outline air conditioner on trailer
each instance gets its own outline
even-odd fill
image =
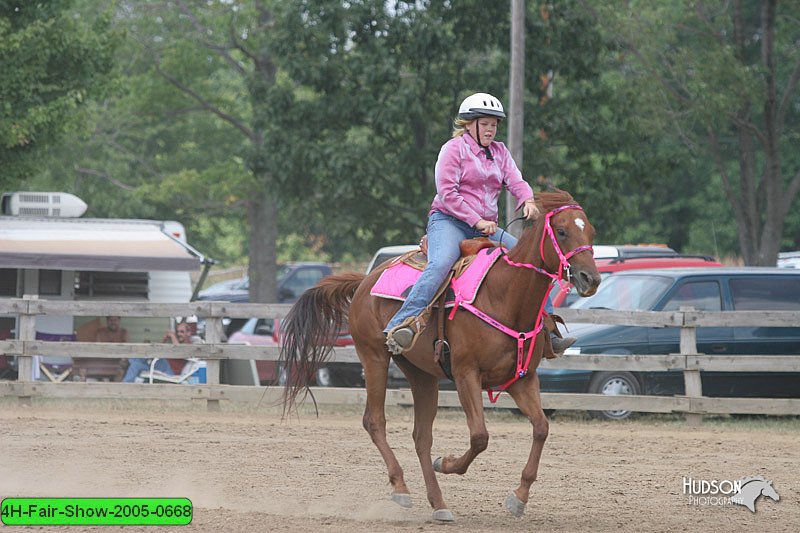
[[[1,202],[3,215],[72,218],[82,217],[88,207],[85,202],[73,194],[61,192],[14,192],[3,194]]]

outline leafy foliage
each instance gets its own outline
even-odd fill
[[[6,186],[18,184],[35,171],[37,159],[48,145],[67,135],[79,132],[83,124],[85,103],[91,98],[101,95],[109,84],[107,76],[112,69],[113,51],[118,42],[117,35],[110,29],[108,13],[85,18],[73,9],[74,2],[67,0],[54,0],[50,2],[23,2],[7,0],[0,2],[0,55],[3,59],[0,80],[0,162],[3,172],[0,183]]]
[[[90,0],[25,3],[0,1],[0,49],[12,68],[0,80],[2,160],[8,185],[66,189],[88,200],[91,216],[176,219],[186,224],[193,245],[228,264],[251,263],[251,280],[269,276],[274,260],[367,258],[379,245],[414,242],[423,231],[434,188],[433,171],[439,148],[449,137],[458,102],[473,91],[487,91],[507,102],[510,21],[507,3],[478,1],[288,0],[212,0],[207,2],[118,0],[113,17],[96,13]],[[598,229],[598,242],[662,242],[684,251],[730,256],[743,246],[736,208],[725,193],[724,171],[736,178],[741,163],[735,114],[748,108],[753,125],[761,119],[765,75],[759,47],[760,6],[744,2],[746,45],[731,46],[733,16],[728,1],[612,4],[567,0],[553,4],[527,4],[525,66],[526,94],[523,174],[537,191],[553,186],[569,189],[584,206]],[[791,90],[792,67],[797,61],[797,8],[781,2],[776,20],[776,72],[789,104],[778,149],[786,192],[799,166],[796,93]],[[777,246],[799,247],[800,218],[789,208]],[[759,222],[766,222],[764,188],[734,181],[733,190],[760,206]],[[708,130],[718,132],[720,163],[710,156]],[[752,167],[764,168],[765,151],[754,149]]]

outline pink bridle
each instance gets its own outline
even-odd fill
[[[544,251],[545,237],[549,236],[554,249],[559,258],[560,263],[557,274],[552,273],[544,269],[528,263],[518,263],[510,260],[507,255],[503,255],[505,260],[511,266],[527,268],[531,269],[543,275],[550,277],[553,283],[558,283],[561,291],[564,292],[568,291],[571,278],[571,266],[568,261],[572,257],[577,254],[587,250],[592,251],[592,245],[583,245],[579,246],[565,254],[562,251],[555,236],[551,223],[551,218],[562,211],[570,209],[583,211],[582,207],[576,204],[571,204],[559,207],[549,212],[545,216],[545,224],[540,243],[540,254],[543,264],[545,260]],[[566,278],[566,284],[561,283],[564,278]]]
[[[512,266],[531,269],[540,274],[550,277],[552,281],[545,294],[538,311],[534,329],[527,332],[516,331],[504,325],[467,302],[458,302],[451,312],[448,319],[453,320],[455,312],[460,305],[490,325],[508,335],[517,339],[517,359],[515,373],[509,381],[497,387],[486,389],[491,402],[495,403],[502,391],[527,374],[530,364],[535,343],[535,337],[541,330],[543,326],[544,306],[553,284],[558,283],[562,292],[568,292],[571,278],[571,269],[568,260],[575,255],[584,251],[592,251],[592,245],[582,245],[564,254],[559,246],[551,224],[551,217],[567,209],[583,210],[577,203],[559,207],[545,214],[545,225],[540,242],[540,254],[543,264],[545,260],[544,255],[545,235],[549,235],[552,245],[558,256],[560,262],[557,274],[551,273],[544,269],[528,263],[519,263],[512,261],[504,254],[505,261]],[[526,355],[524,349],[524,342],[531,338],[530,345]],[[562,282],[566,271],[566,284]]]

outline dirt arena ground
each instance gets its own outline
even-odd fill
[[[222,412],[210,413],[202,406],[149,403],[39,401],[29,408],[5,398],[0,404],[0,447],[4,460],[0,476],[0,497],[174,496],[191,498],[195,511],[190,531],[338,531],[357,532],[394,531],[721,531],[800,531],[800,420],[712,420],[699,428],[689,428],[677,419],[663,417],[623,423],[595,422],[577,414],[556,414],[526,516],[517,520],[503,509],[504,498],[514,488],[530,447],[530,424],[509,413],[489,413],[490,445],[465,476],[439,476],[443,491],[457,522],[451,526],[432,522],[411,437],[412,418],[409,409],[396,408],[389,411],[389,438],[405,470],[415,507],[402,510],[387,499],[390,491],[382,460],[361,426],[359,409],[325,407],[319,418],[308,412],[284,422],[276,409],[224,407]],[[779,502],[760,497],[755,514],[742,507],[692,506],[682,492],[682,479],[736,479],[757,473],[772,481],[781,498]],[[435,427],[434,453],[462,453],[469,439],[461,412],[441,412]],[[80,528],[50,527],[43,530],[73,532]],[[126,531],[157,531],[152,527],[129,527]]]

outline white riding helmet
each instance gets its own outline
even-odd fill
[[[487,93],[475,93],[464,99],[459,108],[458,117],[465,120],[473,120],[482,116],[496,117],[501,119],[506,117],[502,103],[495,97]]]

